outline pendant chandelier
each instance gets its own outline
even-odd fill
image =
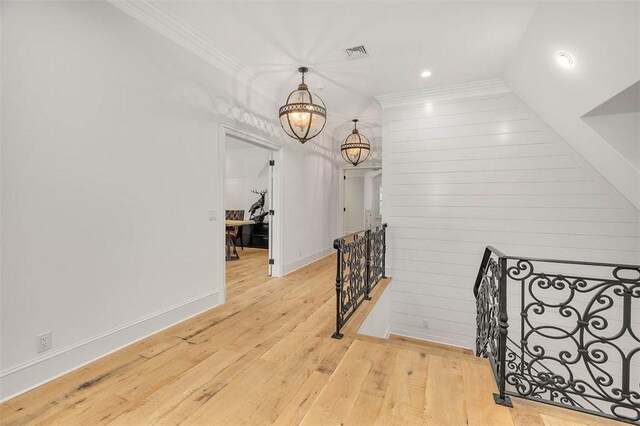
[[[360,134],[357,128],[358,119],[354,119],[354,128],[351,133],[344,141],[341,146],[341,153],[343,158],[348,162],[355,166],[365,161],[369,157],[370,151],[370,142],[365,136]]]
[[[297,69],[302,75],[302,81],[298,88],[290,93],[285,104],[280,108],[279,113],[280,122],[283,129],[289,136],[304,144],[306,141],[311,139],[320,134],[324,127],[326,120],[326,108],[322,100],[318,96],[311,93],[304,81],[304,75],[309,69],[305,67],[301,67]]]

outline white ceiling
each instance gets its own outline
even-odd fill
[[[540,3],[507,68],[504,78],[509,88],[584,159],[636,207],[640,209],[640,170],[586,123],[583,118],[585,114],[640,80],[640,1],[592,1],[586,2],[546,2]],[[575,62],[572,68],[560,68],[556,61],[557,51],[564,51],[571,54]],[[633,108],[633,102],[628,107]]]
[[[349,131],[352,118],[361,118],[361,128],[380,126],[380,108],[373,96],[402,91],[430,88],[503,76],[508,61],[534,12],[535,4],[531,2],[515,2],[341,1],[166,1],[152,1],[162,11],[250,69],[279,93],[283,100],[299,81],[298,66],[305,65],[311,69],[307,79],[311,90],[323,98],[328,108],[328,130],[336,136]],[[348,60],[343,49],[364,43],[370,54],[368,58]],[[423,80],[419,75],[425,68],[432,71],[432,77]]]

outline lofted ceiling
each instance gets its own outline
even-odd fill
[[[274,90],[280,98],[275,101],[280,104],[299,81],[298,66],[303,65],[311,68],[307,78],[310,88],[325,100],[329,113],[327,128],[336,140],[350,131],[352,118],[361,118],[361,128],[380,127],[380,108],[373,96],[397,92],[430,88],[503,76],[506,66],[534,12],[535,4],[531,2],[340,1],[163,1],[152,1],[153,5],[216,48],[231,56]],[[348,60],[344,49],[365,44],[370,57]],[[426,79],[419,77],[422,70],[431,70],[432,76]]]

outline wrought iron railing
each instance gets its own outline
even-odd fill
[[[371,300],[370,293],[382,279],[386,278],[385,271],[386,233],[387,223],[335,239],[333,246],[336,250],[337,269],[336,276],[336,330],[331,337],[338,339],[343,337],[341,329],[365,300]]]
[[[489,359],[498,387],[494,400],[501,405],[512,406],[509,396],[525,398],[632,423],[640,423],[640,265],[627,265],[516,257],[508,256],[490,246],[485,251],[474,288],[477,312],[476,355]]]

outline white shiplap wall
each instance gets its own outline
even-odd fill
[[[475,303],[472,290],[484,247],[490,244],[511,255],[639,264],[640,260],[640,239],[639,212],[501,83],[494,81],[490,84],[466,85],[447,94],[447,90],[440,90],[433,96],[416,94],[380,98],[383,108],[383,153],[384,221],[388,222],[388,275],[393,276],[391,299],[391,330],[395,333],[472,348],[475,337]]]

